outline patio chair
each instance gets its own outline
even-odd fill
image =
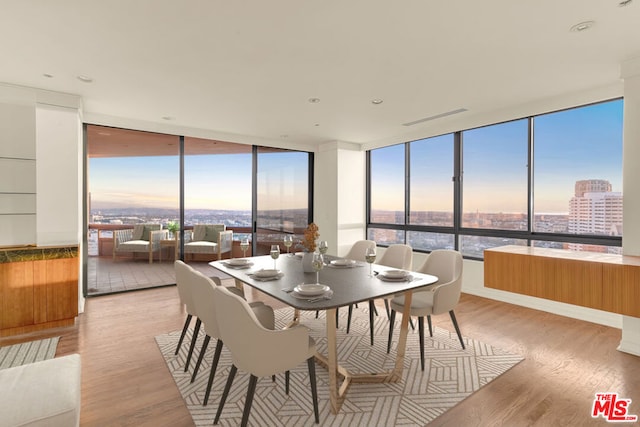
[[[189,235],[185,234],[184,254],[204,254],[215,255],[217,260],[222,259],[222,255],[228,252],[231,256],[233,241],[233,230],[226,230],[225,224],[201,224],[199,225],[194,225],[193,230]]]
[[[152,224],[136,224],[133,229],[113,230],[113,258],[115,261],[117,253],[144,253],[148,254],[149,263],[153,263],[153,254],[160,250],[160,241],[168,239],[168,230],[162,230],[162,224],[150,223]]]

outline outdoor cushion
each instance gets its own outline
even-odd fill
[[[218,243],[218,239],[220,231],[225,231],[225,225],[219,224],[215,224],[217,225],[207,225],[206,228],[206,232],[205,236],[203,240],[207,240],[206,241]]]
[[[147,224],[149,225],[144,225],[143,230],[142,236],[140,240],[144,240],[149,241],[151,240],[151,231],[161,230],[161,224]]]
[[[133,231],[131,239],[134,240],[142,240],[144,229],[144,224],[138,224],[134,225]]]
[[[204,253],[215,254],[217,251],[218,244],[213,242],[205,241],[198,241],[194,242],[189,242],[184,245],[186,253]]]
[[[119,251],[126,252],[128,251],[133,252],[147,252],[149,249],[149,245],[150,245],[149,241],[143,240],[132,240],[130,241],[124,242],[119,245]]]

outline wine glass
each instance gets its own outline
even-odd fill
[[[319,284],[319,271],[323,268],[324,264],[323,254],[319,252],[315,252],[314,251],[311,265],[313,269],[316,273],[316,284]]]
[[[372,263],[375,261],[376,257],[376,248],[370,247],[366,249],[365,254],[365,259],[368,264],[369,262],[369,277],[373,277],[372,270]]]
[[[285,235],[284,238],[284,245],[287,249],[287,255],[290,256],[291,256],[290,251],[290,247],[292,246],[293,242],[293,236],[291,235]]]
[[[325,256],[328,250],[328,242],[324,240],[322,241],[320,241],[318,247],[319,252],[323,255],[323,262],[324,260],[324,254]]]
[[[280,254],[280,250],[279,245],[271,245],[270,254],[271,258],[274,259],[274,270],[277,269],[276,265],[276,261]]]
[[[247,258],[246,257],[246,252],[249,248],[249,240],[245,238],[241,240],[240,247],[243,252],[243,257]]]

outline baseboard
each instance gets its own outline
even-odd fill
[[[484,287],[480,288],[463,289],[462,292],[474,295],[517,305],[572,318],[615,328],[622,329],[622,315],[614,313],[557,302],[535,297],[527,296],[499,290]]]

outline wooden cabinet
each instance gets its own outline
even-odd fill
[[[484,251],[484,275],[486,287],[592,308],[636,317],[640,317],[640,257],[627,256],[519,246],[505,246]]]
[[[79,260],[76,247],[75,251],[65,251],[65,254],[76,255],[68,258],[38,259],[28,259],[34,257],[24,256],[15,261],[4,259],[0,264],[0,336],[14,335],[54,327],[72,325],[78,314],[78,282]],[[37,258],[48,258],[46,253],[37,254]]]

